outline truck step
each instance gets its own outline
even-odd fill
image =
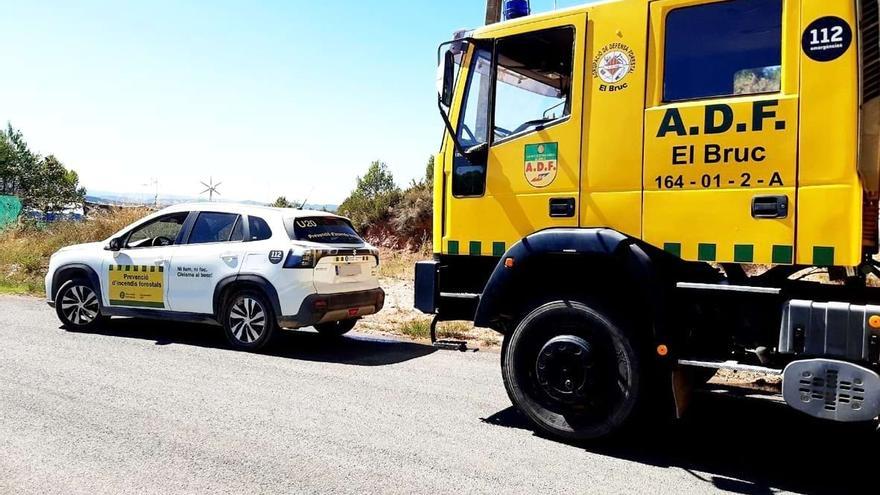
[[[774,295],[779,295],[781,292],[781,288],[752,286],[717,284],[702,283],[680,282],[675,285],[680,289],[700,290],[711,291],[737,292],[746,293]]]
[[[753,365],[742,364],[736,361],[702,361],[683,359],[679,359],[677,364],[684,366],[717,369],[723,369],[737,371],[759,373],[776,376],[782,376],[783,370]]]
[[[464,299],[472,300],[476,300],[480,298],[480,294],[470,293],[460,293],[446,292],[442,292],[438,295],[443,298]]]

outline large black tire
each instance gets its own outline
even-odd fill
[[[101,315],[99,299],[100,295],[97,290],[89,280],[82,278],[76,278],[64,282],[56,293],[55,300],[55,307],[57,316],[65,328],[76,331],[88,331],[94,329],[107,319]]]
[[[314,328],[322,335],[335,338],[340,337],[353,329],[357,323],[357,319],[353,318],[351,319],[341,320],[333,322],[322,323],[314,325]]]
[[[265,296],[259,291],[247,289],[233,293],[227,300],[222,312],[221,319],[227,338],[232,346],[239,350],[254,352],[261,350],[270,342],[274,335],[277,327],[277,322],[272,307]]]
[[[547,434],[570,441],[601,439],[619,431],[630,423],[641,399],[640,359],[637,350],[619,323],[599,308],[573,301],[553,301],[545,304],[528,313],[505,339],[501,358],[503,380],[510,399],[539,429]]]

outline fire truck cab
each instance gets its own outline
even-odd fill
[[[434,260],[416,266],[416,307],[442,320],[467,320],[503,333],[502,376],[512,401],[544,432],[572,439],[600,438],[626,426],[658,391],[668,391],[677,412],[683,411],[690,388],[708,379],[718,369],[751,370],[781,377],[780,392],[789,405],[809,415],[837,421],[873,421],[880,411],[880,293],[875,286],[880,165],[880,50],[877,0],[611,0],[515,19],[460,33],[439,48],[438,101],[446,132],[435,162]]]

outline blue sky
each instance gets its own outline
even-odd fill
[[[270,201],[280,195],[319,202],[342,202],[372,159],[387,161],[400,186],[423,174],[427,158],[437,150],[443,126],[437,114],[434,82],[436,47],[457,29],[482,24],[485,4],[482,0],[282,1],[80,1],[0,0],[0,119],[22,130],[35,151],[54,154],[78,173],[87,189],[148,194],[150,177],[159,177],[160,194],[198,195],[200,181],[213,176],[225,198]],[[533,12],[552,9],[553,0],[532,0]],[[576,0],[559,0],[560,7],[583,3]]]

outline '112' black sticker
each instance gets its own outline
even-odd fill
[[[283,258],[283,252],[280,250],[272,250],[269,254],[269,261],[273,264],[277,264],[281,262]]]
[[[835,60],[844,54],[851,45],[853,37],[852,29],[845,20],[834,16],[827,16],[814,20],[805,30],[802,37],[802,47],[806,55],[815,61],[824,62]]]

